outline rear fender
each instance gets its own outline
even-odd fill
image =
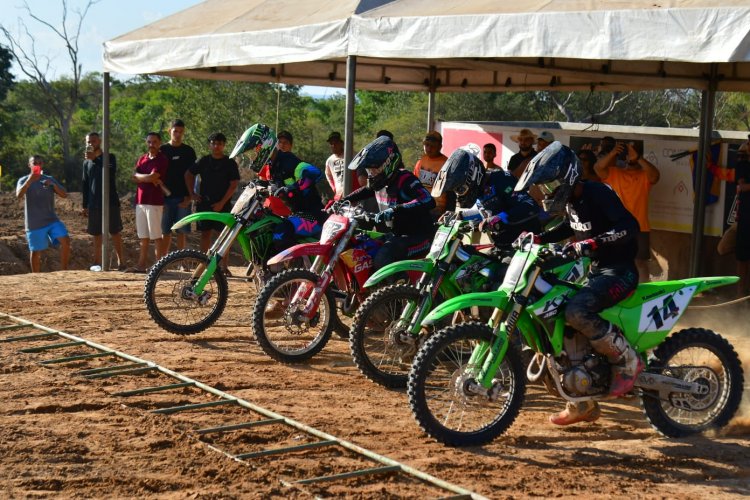
[[[480,307],[487,307],[500,309],[504,309],[508,302],[508,295],[503,291],[495,291],[491,292],[485,292],[465,294],[446,301],[430,312],[423,322],[422,325],[431,325],[437,322],[446,316],[451,315],[457,311],[475,306]]]
[[[185,217],[175,223],[170,229],[175,230],[194,222],[207,220],[219,222],[229,227],[233,226],[237,222],[231,213],[219,212],[196,212]]]
[[[329,254],[331,252],[333,245],[331,244],[309,243],[301,243],[293,246],[279,253],[268,260],[268,265],[274,265],[289,260],[312,255],[316,256]]]
[[[434,267],[434,262],[426,259],[420,260],[406,260],[392,263],[385,266],[376,272],[365,282],[364,287],[371,287],[379,283],[388,277],[399,273],[406,272],[431,273]]]

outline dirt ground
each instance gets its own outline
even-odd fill
[[[449,449],[424,436],[411,417],[404,392],[386,390],[365,380],[352,364],[346,341],[335,339],[307,365],[283,366],[265,356],[255,342],[249,325],[252,294],[246,281],[231,280],[228,308],[216,325],[201,334],[183,338],[163,331],[151,321],[142,302],[143,275],[87,272],[89,244],[73,200],[61,213],[72,234],[78,253],[72,271],[9,275],[10,266],[22,273],[26,254],[12,251],[19,237],[24,246],[22,212],[8,197],[0,197],[0,230],[3,296],[1,311],[59,329],[157,363],[224,391],[491,498],[545,497],[722,498],[747,496],[750,492],[750,393],[746,387],[741,412],[722,433],[677,440],[660,437],[647,423],[636,400],[604,405],[604,417],[595,423],[556,428],[547,422],[547,416],[563,405],[532,385],[520,415],[508,432],[484,448]],[[194,429],[248,420],[248,411],[225,407],[168,416],[153,414],[148,410],[209,400],[192,388],[129,398],[114,396],[115,391],[171,383],[166,377],[142,375],[88,380],[73,372],[106,364],[103,360],[42,366],[40,360],[86,352],[78,348],[34,354],[17,352],[36,343],[0,343],[0,496],[7,498],[49,497],[124,498],[250,498],[289,497],[418,498],[446,496],[443,492],[392,475],[373,481],[355,479],[304,487],[285,487],[281,478],[297,479],[342,472],[363,461],[341,451],[310,452],[238,462],[217,451],[217,447],[234,454],[310,440],[301,433],[277,426],[201,438]],[[717,330],[731,339],[743,358],[746,378],[750,378],[750,343],[746,318],[748,309],[738,306],[689,314],[685,321]],[[135,240],[126,220],[126,241],[133,256]],[[50,257],[45,269],[56,269],[56,258]],[[2,337],[22,334],[14,331],[0,333]],[[8,254],[18,257],[15,264],[5,258]]]

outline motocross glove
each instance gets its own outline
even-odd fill
[[[295,197],[299,192],[297,185],[284,186],[279,188],[274,192],[274,196],[278,197],[284,199],[282,198],[290,199]]]
[[[532,233],[524,230],[512,244],[512,247],[516,249],[520,248],[524,243],[528,243]],[[531,241],[534,244],[541,244],[541,236],[538,234],[533,234],[533,237]]]
[[[393,219],[394,213],[395,213],[393,208],[389,208],[380,212],[375,215],[375,223],[378,224],[387,222]]]
[[[500,213],[483,220],[480,224],[479,229],[483,232],[499,232],[502,228],[502,227],[508,223],[508,215],[505,211]]]
[[[585,240],[569,242],[563,247],[562,252],[565,256],[576,257],[590,256],[594,253],[598,246],[594,239],[585,239]]]

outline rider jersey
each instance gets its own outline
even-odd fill
[[[294,153],[278,151],[276,156],[271,165],[270,170],[271,180],[278,186],[291,186],[296,185],[300,192],[290,198],[284,197],[284,201],[293,213],[320,213],[323,209],[322,201],[316,187],[316,183],[322,178],[322,173],[317,167],[301,161]]]
[[[384,188],[376,192],[368,186],[362,187],[344,198],[352,202],[360,201],[375,196],[381,211],[391,208],[394,209],[393,226],[393,233],[397,235],[428,235],[434,232],[433,221],[430,210],[435,207],[435,201],[430,194],[413,174],[406,170],[401,169],[394,173]]]
[[[489,173],[485,178],[480,195],[472,208],[461,211],[462,218],[466,220],[481,220],[483,217],[481,213],[482,208],[495,215],[505,212],[508,217],[508,225],[502,229],[501,234],[493,235],[493,242],[499,245],[510,243],[515,240],[522,231],[529,231],[537,233],[541,231],[541,225],[539,219],[540,208],[526,192],[513,192],[514,187],[517,181],[508,171],[498,170]]]
[[[608,267],[619,264],[633,264],[637,253],[637,235],[639,231],[638,222],[625,208],[616,193],[605,183],[582,181],[581,185],[583,189],[579,198],[573,195],[566,205],[566,213],[569,224],[564,223],[553,229],[540,235],[542,243],[561,241],[570,236],[574,236],[576,241],[591,239],[595,240],[597,249],[592,257],[593,266]]]

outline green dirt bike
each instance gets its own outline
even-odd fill
[[[524,399],[526,378],[543,381],[551,392],[570,402],[607,399],[611,368],[606,358],[593,351],[588,339],[565,324],[564,308],[567,298],[580,287],[562,279],[571,265],[556,245],[535,245],[530,235],[522,241],[508,268],[502,285],[496,292],[467,294],[445,302],[430,313],[423,323],[433,324],[459,310],[474,306],[494,307],[493,313],[488,323],[473,322],[447,327],[432,335],[417,354],[408,379],[408,398],[414,417],[425,432],[442,443],[453,446],[470,446],[488,443],[507,429],[517,416]],[[668,437],[680,437],[727,425],[739,407],[743,388],[743,370],[735,350],[727,340],[708,329],[690,328],[668,335],[694,295],[713,288],[738,282],[738,277],[707,277],[641,284],[627,299],[601,313],[602,317],[621,328],[629,342],[644,359],[647,368],[638,376],[634,390],[641,399],[646,417],[657,430]],[[510,337],[519,333],[537,354],[526,370]]]
[[[150,270],[144,285],[144,301],[150,315],[157,324],[169,332],[182,335],[196,334],[211,326],[221,315],[226,305],[228,293],[227,278],[224,273],[219,271],[219,263],[226,258],[235,240],[239,243],[243,254],[249,264],[244,275],[255,283],[258,291],[276,270],[269,268],[266,263],[269,257],[275,253],[272,242],[272,230],[282,219],[262,206],[269,195],[269,188],[255,183],[249,183],[229,213],[209,212],[192,213],[179,221],[171,228],[175,230],[196,221],[207,220],[221,222],[226,226],[206,254],[194,249],[177,250],[160,259]]]
[[[417,284],[394,284],[378,289],[363,302],[356,312],[349,335],[350,347],[355,364],[364,375],[374,382],[389,388],[405,387],[410,366],[424,336],[422,320],[432,309],[434,304],[470,291],[486,291],[496,288],[503,277],[510,255],[503,264],[504,255],[497,251],[492,244],[475,246],[462,243],[464,236],[469,235],[476,229],[476,222],[458,219],[455,213],[449,212],[442,216],[428,255],[423,259],[394,262],[377,271],[364,284],[371,289],[387,280],[394,280],[409,272],[423,273]],[[477,317],[480,310],[466,311],[473,317]],[[479,250],[493,249],[485,254]],[[467,320],[463,317],[456,320]]]

